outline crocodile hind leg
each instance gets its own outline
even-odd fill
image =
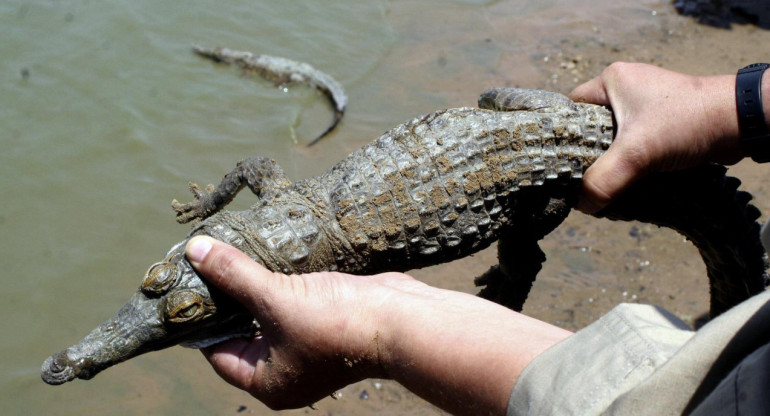
[[[524,233],[514,227],[505,231],[512,233],[499,239],[498,244],[498,252],[499,264],[493,266],[483,274],[475,279],[476,286],[484,286],[478,294],[478,296],[497,303],[516,311],[521,311],[537,275],[542,267],[542,263],[546,260],[546,256],[540,248],[537,240],[530,234]]]
[[[182,204],[176,200],[172,200],[172,207],[176,212],[178,223],[185,223],[195,220],[205,219],[220,210],[233,200],[240,190],[248,186],[257,197],[265,197],[268,191],[274,191],[288,186],[292,183],[286,178],[282,169],[274,160],[263,157],[256,157],[241,161],[231,172],[227,174],[217,186],[209,185],[203,192],[196,183],[190,183],[190,190],[194,196],[194,200],[186,204]]]
[[[549,91],[521,89],[515,88],[491,88],[484,91],[480,96],[478,100],[478,104],[479,108],[498,111],[526,111],[553,112],[565,109],[575,109],[575,104],[567,97],[561,94]]]
[[[517,192],[514,213],[511,223],[502,231],[498,240],[498,252],[499,264],[491,268],[475,280],[476,286],[485,286],[478,295],[520,312],[546,256],[539,247],[538,241],[562,223],[574,205],[578,182],[568,180],[566,184],[561,185],[555,184],[530,188],[523,188]],[[554,92],[511,88],[490,88],[480,95],[478,102],[479,108],[497,111],[526,111],[547,112],[576,110],[575,104],[567,97]]]
[[[498,252],[499,264],[491,268],[475,280],[476,286],[485,286],[478,294],[482,297],[517,311],[521,311],[534,281],[546,258],[539,246],[539,241],[562,223],[569,213],[574,203],[577,188],[573,185],[550,186],[546,191],[542,187],[522,189],[517,197],[515,212],[510,225],[503,230],[498,241]]]

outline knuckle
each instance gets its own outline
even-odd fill
[[[645,68],[649,68],[650,65],[642,63],[632,62],[616,61],[607,66],[602,73],[602,78],[608,80],[619,81],[638,82],[638,75],[643,72]]]
[[[631,64],[627,62],[620,61],[616,61],[607,66],[604,72],[609,75],[614,75],[621,74],[626,71]]]
[[[606,67],[602,74],[602,78],[606,80],[611,80],[616,81],[625,79],[633,76],[632,73],[641,64],[618,61],[613,63]]]

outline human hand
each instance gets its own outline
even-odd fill
[[[233,339],[202,350],[217,373],[229,383],[248,392],[272,408],[293,408],[309,405],[348,384],[370,377],[385,377],[380,362],[380,345],[383,340],[373,311],[385,307],[394,291],[388,286],[398,286],[405,289],[423,285],[405,274],[391,273],[370,277],[355,276],[336,273],[315,273],[307,275],[291,276],[270,272],[235,248],[207,237],[196,237],[187,245],[187,255],[193,265],[210,282],[248,308],[261,324],[261,335],[253,339]]]
[[[613,110],[617,126],[616,137],[609,150],[586,170],[578,208],[587,213],[595,213],[606,206],[634,182],[649,172],[686,169],[709,161],[726,164],[734,164],[745,156],[740,148],[735,99],[735,75],[703,77],[691,76],[644,64],[614,63],[606,68],[599,76],[575,88],[569,96],[574,100],[609,106]]]
[[[270,272],[236,249],[209,237],[193,237],[186,247],[188,260],[204,278],[249,309],[261,325],[262,335],[254,339],[231,339],[202,351],[218,374],[231,384],[248,392],[273,409],[294,408],[308,405],[346,385],[369,377],[392,378],[431,403],[455,414],[504,414],[512,387],[521,371],[540,353],[570,335],[568,331],[517,313],[499,305],[468,294],[431,287],[401,273],[386,273],[374,276],[356,276],[339,273],[318,273],[290,276]]]

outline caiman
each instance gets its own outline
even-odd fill
[[[255,73],[272,82],[278,87],[298,83],[307,84],[314,87],[324,94],[329,100],[334,112],[334,118],[329,127],[307,145],[309,147],[316,143],[336,128],[343,116],[347,105],[347,97],[342,87],[334,78],[306,63],[294,61],[286,58],[261,54],[255,54],[223,48],[208,49],[194,44],[193,50],[196,54],[210,59],[216,62],[228,64],[234,64],[241,68],[245,73]]]
[[[498,239],[499,263],[476,281],[485,287],[480,294],[513,308],[520,308],[544,259],[537,241],[559,225],[573,207],[583,173],[610,145],[613,138],[612,113],[604,107],[572,102],[563,95],[538,90],[492,89],[480,96],[480,108],[457,108],[430,113],[400,125],[343,159],[324,174],[293,183],[286,178],[277,163],[264,157],[244,160],[216,186],[203,191],[191,183],[194,200],[188,204],[172,203],[180,222],[196,221],[189,235],[170,250],[164,260],[150,267],[135,295],[116,315],[94,330],[79,343],[48,358],[42,366],[42,379],[50,384],[62,384],[75,378],[88,379],[110,366],[140,354],[178,344],[200,348],[232,337],[253,336],[259,329],[251,314],[201,279],[184,256],[185,242],[194,235],[208,235],[234,245],[271,270],[290,274],[329,270],[360,274],[407,270],[447,262],[477,252]],[[707,165],[692,170],[648,176],[599,215],[612,219],[635,219],[676,229],[695,243],[705,261],[711,284],[711,314],[718,314],[763,289],[766,281],[764,253],[759,242],[758,210],[748,203],[751,195],[737,190],[740,181],[726,176],[723,166]],[[245,212],[220,211],[246,185],[258,196],[258,202]]]

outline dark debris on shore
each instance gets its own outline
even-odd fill
[[[739,24],[752,24],[764,29],[770,29],[770,2],[763,0],[674,0],[674,6],[681,15],[696,17],[698,22],[707,25],[724,28],[730,28],[732,23]]]

